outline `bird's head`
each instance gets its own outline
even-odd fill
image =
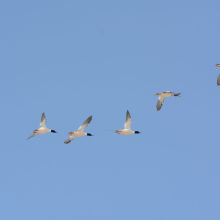
[[[87,132],[87,136],[94,136],[92,134],[88,133]]]

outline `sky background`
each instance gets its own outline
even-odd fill
[[[100,220],[136,220],[171,220],[220,219],[220,158],[220,116],[220,87],[216,86],[220,68],[215,67],[215,63],[220,63],[220,30],[219,1],[176,1],[172,0],[126,1],[13,1],[0,2],[0,73],[1,112],[0,179],[0,219],[9,220],[50,220],[70,219],[85,220],[89,219]],[[76,130],[91,114],[93,118],[85,131],[95,136],[77,138],[67,145],[63,143],[69,136],[68,132]],[[47,115],[47,128],[57,130],[57,134],[49,133],[25,140],[37,129],[43,112]],[[110,130],[123,129],[127,110],[129,110],[132,118],[131,128],[142,133],[126,136],[119,135]],[[165,91],[181,92],[181,97],[170,97],[166,99],[161,110],[156,110],[157,97],[153,94]]]

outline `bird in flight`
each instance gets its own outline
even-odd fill
[[[43,113],[41,118],[40,127],[39,129],[34,130],[33,135],[32,135],[28,138],[27,139],[27,140],[39,134],[44,134],[48,132],[57,133],[56,131],[48,129],[46,126],[46,118],[44,113]]]
[[[219,86],[220,84],[220,73],[219,71],[219,75],[217,79],[217,86]],[[214,66],[219,67],[220,67],[220,64],[217,64]]]
[[[86,119],[84,123],[80,126],[78,130],[73,132],[69,132],[68,134],[72,135],[66,140],[63,142],[66,144],[70,143],[75,137],[88,136],[94,136],[89,133],[82,132],[84,131],[84,130],[91,121],[92,120],[92,116],[90,116],[90,117]]]
[[[174,93],[169,91],[165,91],[165,92],[154,94],[158,96],[159,96],[158,101],[156,106],[158,111],[160,110],[163,104],[165,98],[171,96],[175,96],[179,97],[180,93]]]
[[[217,86],[219,86],[220,84],[220,73],[219,71],[219,75],[217,79]]]
[[[122,130],[116,130],[115,133],[123,135],[138,134],[141,132],[137,131],[133,131],[130,129],[131,121],[132,123],[131,116],[128,110],[127,109],[126,117],[126,121],[124,125],[124,129]]]

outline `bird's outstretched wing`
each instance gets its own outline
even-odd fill
[[[164,98],[160,96],[159,96],[157,104],[156,108],[157,106],[157,110],[158,112],[161,108],[163,104],[165,98]]]
[[[40,127],[46,127],[46,118],[44,113],[43,113],[41,118]]]
[[[65,139],[64,143],[67,144],[71,142],[75,137],[76,136],[71,136],[66,140]]]
[[[127,109],[126,117],[126,121],[124,125],[124,129],[130,129],[131,121],[132,123],[131,116],[128,110]]]
[[[31,138],[36,136],[37,135],[39,134],[35,133],[28,138],[27,139],[27,140]]]
[[[92,120],[92,116],[90,116],[90,117],[86,119],[84,123],[79,127],[78,131],[84,132],[83,131],[91,121]]]
[[[217,84],[219,87],[220,83],[220,72],[219,75],[217,79]]]

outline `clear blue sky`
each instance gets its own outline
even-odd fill
[[[83,220],[91,219],[98,220],[135,220],[171,220],[220,219],[219,199],[220,195],[220,116],[220,89],[216,83],[220,68],[214,66],[220,62],[220,1],[214,1],[109,1],[79,1],[1,1],[0,6],[0,36],[1,40],[0,53],[1,133],[0,158],[0,219],[9,220],[72,219]],[[76,130],[91,114],[94,118],[85,131],[95,136],[77,138],[67,145],[63,143],[69,136],[68,132]],[[132,122],[131,128],[143,132],[139,135],[121,136],[107,129],[123,129],[127,109],[131,112]],[[26,140],[39,125],[42,112],[47,116],[47,127],[56,130],[57,134],[49,133]],[[157,97],[153,94],[169,90],[182,93],[180,98],[172,97],[166,99],[161,110],[156,110]]]

